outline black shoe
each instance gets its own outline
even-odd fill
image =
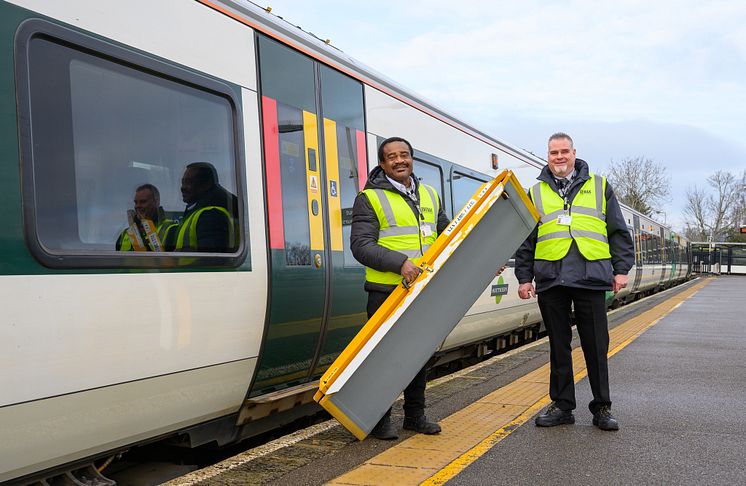
[[[413,430],[419,433],[430,435],[439,433],[441,432],[441,428],[438,423],[428,421],[426,416],[422,415],[414,418],[405,417],[403,424],[403,428],[409,430]]]
[[[575,419],[572,411],[565,411],[558,408],[555,403],[552,403],[544,414],[538,415],[535,419],[535,425],[542,427],[551,427],[564,424],[575,424]]]
[[[619,430],[619,424],[617,420],[612,416],[611,411],[609,406],[601,406],[594,415],[592,423],[600,429],[607,431],[614,431]]]
[[[373,429],[372,428],[371,435],[375,438],[381,440],[394,440],[398,439],[398,435],[396,429],[390,421],[390,417],[387,415],[382,417]]]

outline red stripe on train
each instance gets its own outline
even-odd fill
[[[365,132],[356,129],[357,153],[358,174],[359,184],[359,191],[363,190],[367,181],[368,172],[366,144]]]
[[[262,105],[265,152],[267,205],[268,213],[269,239],[271,249],[284,249],[284,227],[282,205],[280,160],[279,141],[279,129],[277,115],[277,104],[274,99],[262,96]]]

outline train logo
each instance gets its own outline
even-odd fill
[[[508,294],[509,285],[504,283],[504,279],[503,276],[500,276],[496,285],[492,285],[491,290],[491,296],[495,297],[495,303],[499,304],[503,296]]]

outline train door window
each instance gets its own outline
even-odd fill
[[[316,118],[315,72],[312,60],[279,44],[272,40],[259,37],[259,50],[261,65],[262,108],[264,116],[266,147],[276,147],[266,162],[267,170],[268,204],[270,213],[280,210],[283,217],[270,220],[270,244],[272,248],[284,249],[285,265],[310,266],[312,262],[311,241],[314,222],[309,223],[309,219],[320,218],[318,206],[314,211],[312,194],[318,195],[320,180],[318,176],[318,156]]]
[[[468,175],[454,172],[452,176],[452,181],[451,185],[452,189],[453,209],[453,213],[454,215],[463,208],[466,203],[484,182]]]
[[[329,190],[330,235],[332,242],[332,249],[343,249],[343,266],[361,266],[353,256],[349,245],[351,229],[353,204],[358,192],[363,189],[367,178],[367,156],[364,118],[363,91],[362,84],[326,66],[321,66],[320,70],[324,120],[326,168]]]
[[[660,264],[661,262],[662,264],[662,252],[663,254],[662,242],[661,238],[658,234],[654,236],[655,240],[656,249],[655,253],[656,257],[656,263]]]
[[[239,152],[236,141],[239,121],[235,90],[229,86],[44,21],[32,21],[20,30],[17,57],[21,110],[28,110],[28,123],[22,127],[24,195],[34,254],[49,266],[104,266],[153,267],[210,264],[236,264],[230,255],[209,255],[187,259],[158,259],[156,252],[115,252],[115,245],[130,224],[127,211],[133,208],[134,193],[146,183],[158,190],[161,209],[152,218],[158,227],[165,220],[178,220],[184,213],[186,196],[194,203],[212,196],[202,192],[208,182],[200,180],[199,195],[183,193],[181,180],[190,162],[209,162],[196,172],[220,184],[209,191],[225,210],[227,221],[220,219],[227,233],[215,235],[215,246],[206,246],[204,235],[186,236],[179,250],[237,255],[237,238],[241,238],[239,215]],[[167,243],[163,232],[160,250],[174,250],[175,239]]]
[[[414,161],[414,173],[420,182],[432,186],[438,194],[441,206],[444,204],[443,199],[443,191],[442,172],[439,166],[417,159]]]

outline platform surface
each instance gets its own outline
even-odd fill
[[[725,277],[713,280],[609,360],[612,408],[621,425],[619,432],[603,432],[592,426],[590,413],[585,405],[592,399],[587,377],[576,384],[577,404],[576,425],[540,429],[528,422],[448,482],[449,485],[487,484],[496,472],[501,472],[501,484],[738,484],[746,484],[746,416],[743,405],[746,401],[746,277]]]
[[[581,356],[575,359],[577,407],[575,424],[550,428],[535,428],[532,418],[548,404],[548,344],[543,340],[429,384],[427,416],[440,421],[444,432],[437,436],[424,436],[401,430],[401,406],[395,406],[393,419],[400,431],[400,439],[392,442],[370,439],[359,442],[333,420],[247,453],[208,470],[171,482],[175,484],[274,484],[278,485],[321,484],[623,484],[743,484],[746,467],[746,420],[741,406],[746,400],[746,321],[742,310],[746,288],[745,277],[722,277],[694,281],[615,311],[610,316],[611,340],[609,364],[613,410],[622,428],[617,432],[603,432],[592,426],[586,404],[592,399]]]

